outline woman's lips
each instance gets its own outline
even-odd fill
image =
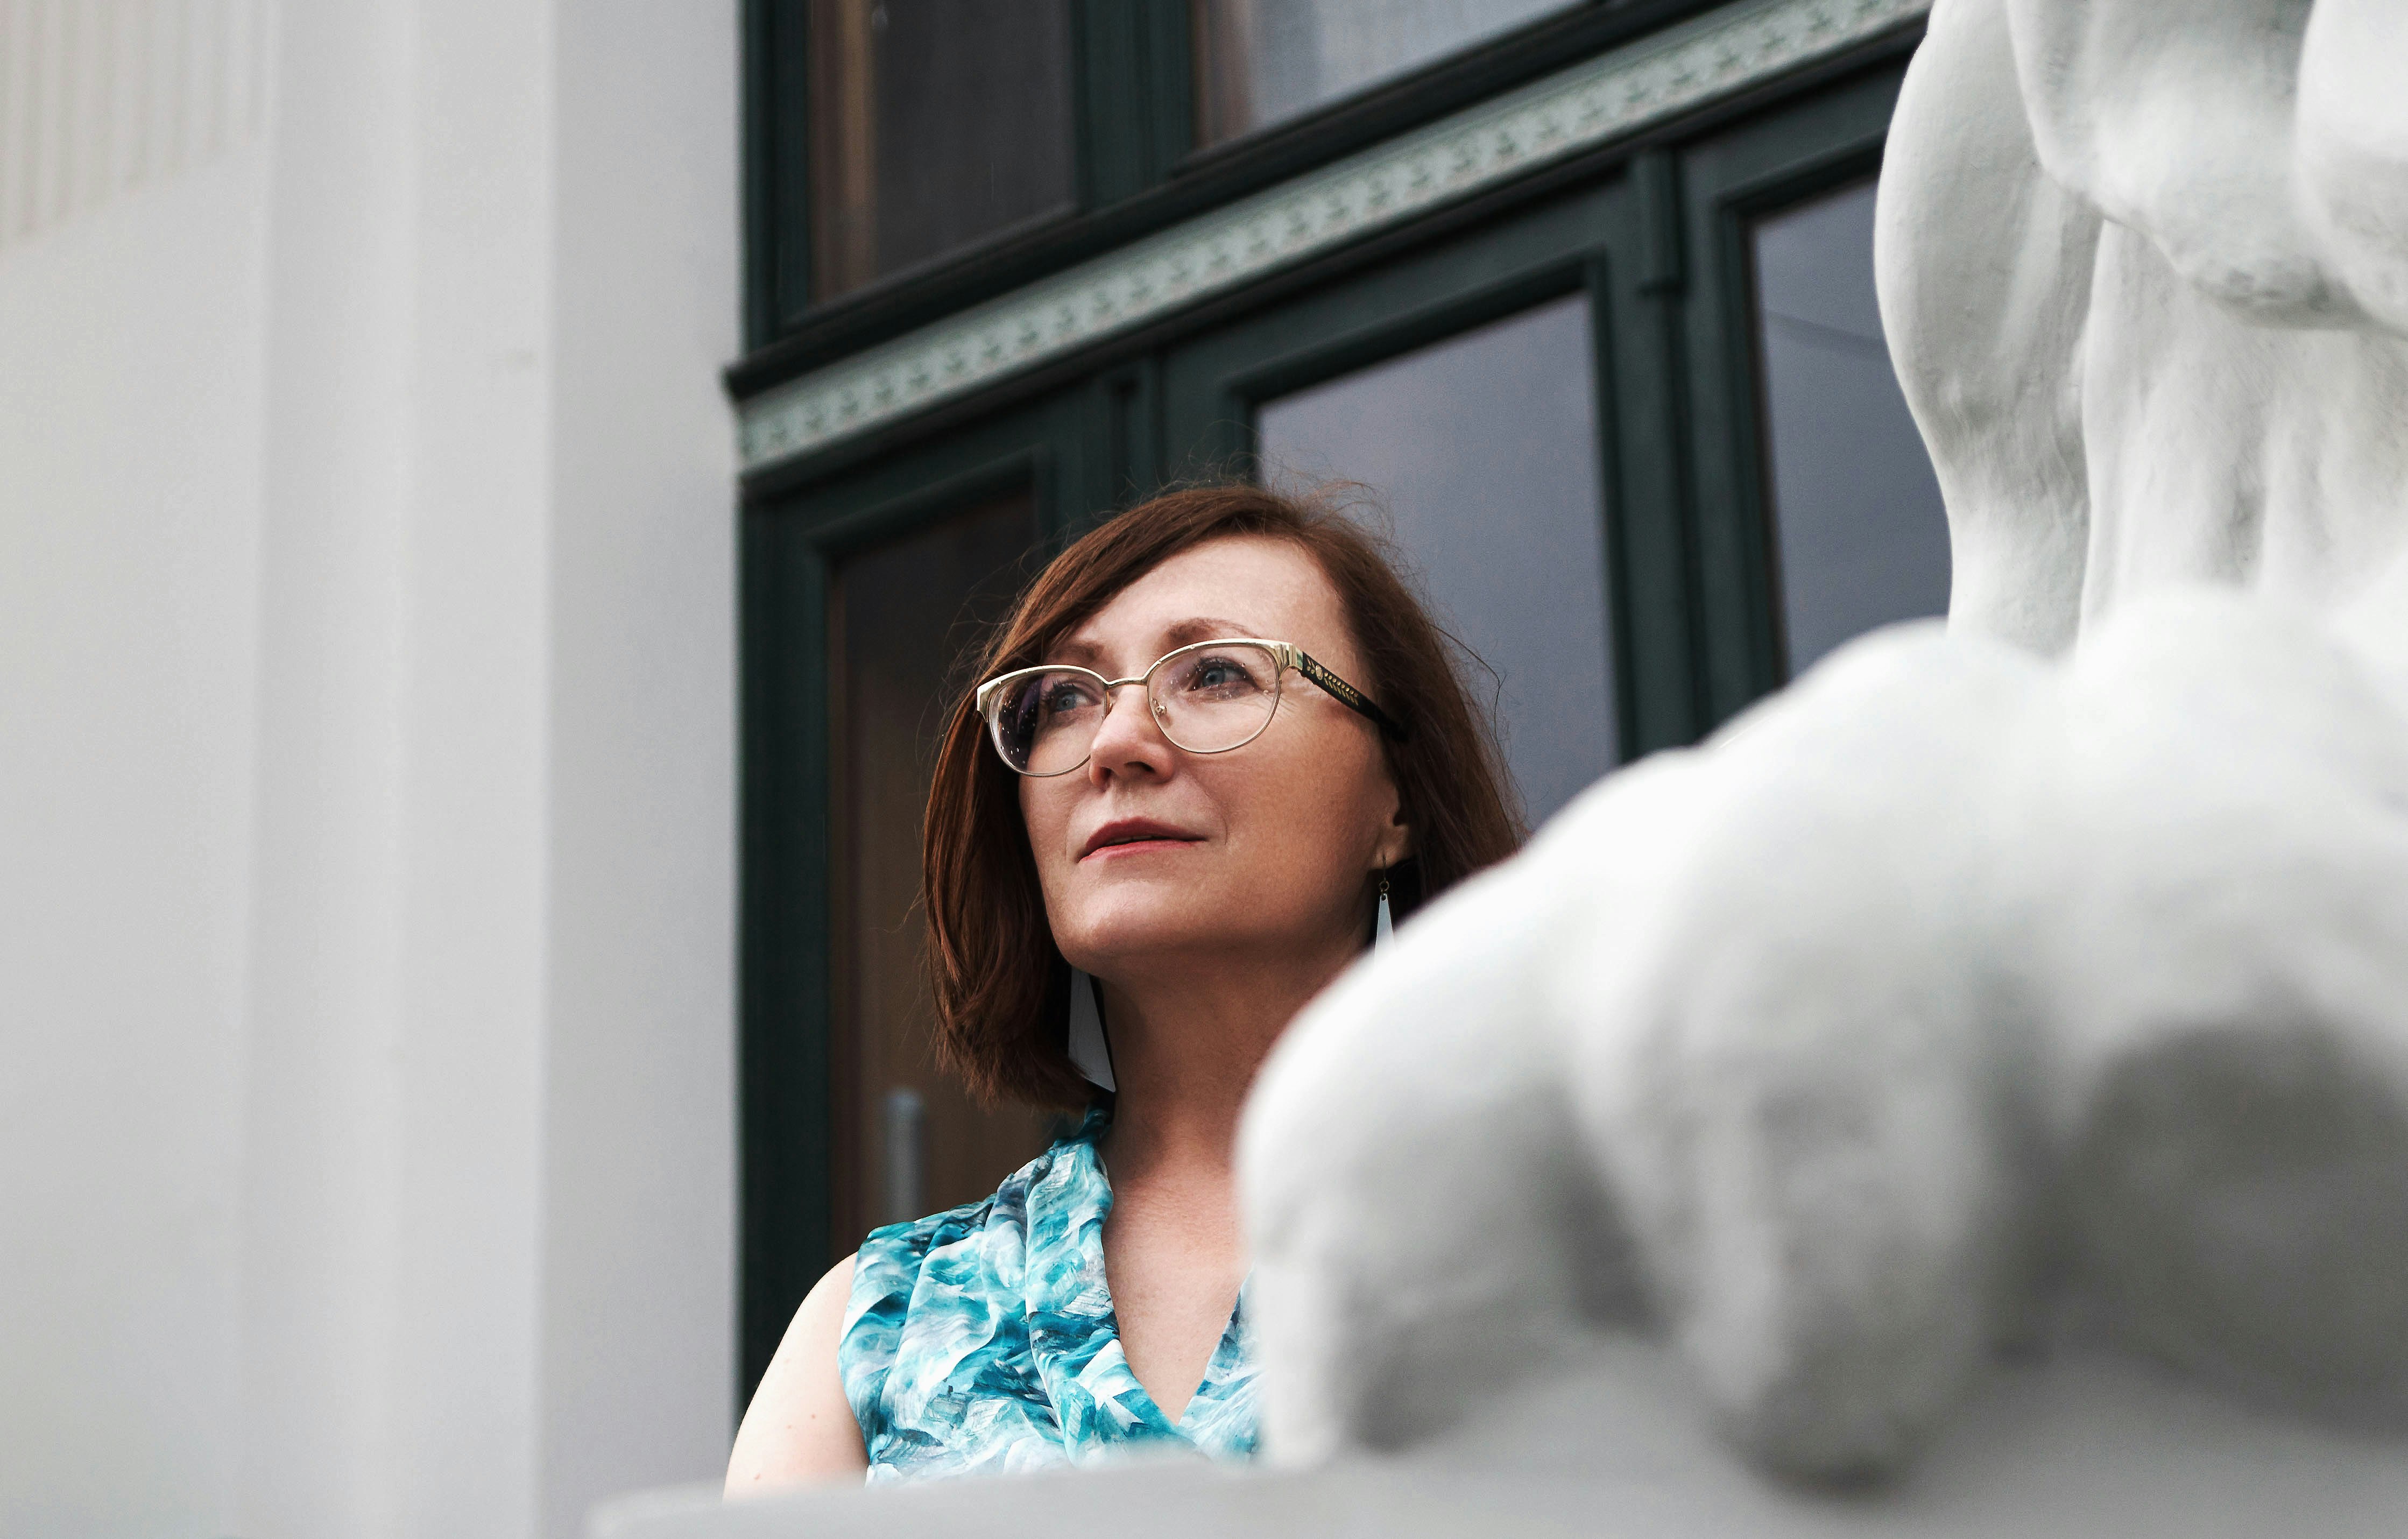
[[[1191,845],[1201,841],[1189,838],[1166,837],[1147,838],[1098,846],[1082,857],[1082,863],[1105,858],[1167,851]]]
[[[1080,858],[1083,860],[1114,850],[1136,852],[1148,848],[1158,851],[1165,846],[1196,842],[1198,838],[1168,823],[1146,817],[1123,817],[1111,820],[1094,829],[1087,839]]]

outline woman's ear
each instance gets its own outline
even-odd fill
[[[1407,822],[1405,811],[1400,803],[1383,831],[1374,851],[1375,865],[1383,868],[1397,866],[1416,853],[1412,826]]]

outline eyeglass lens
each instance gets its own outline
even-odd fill
[[[1161,661],[1146,680],[1147,706],[1168,741],[1189,753],[1218,753],[1240,746],[1264,730],[1276,708],[1280,666],[1268,650],[1240,643],[1182,652]],[[1038,670],[1011,682],[997,702],[992,728],[996,746],[1010,766],[1024,774],[1053,775],[1077,769],[1088,756],[1110,706],[1100,678],[1081,669]]]

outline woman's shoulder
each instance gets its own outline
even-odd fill
[[[731,1453],[724,1489],[731,1497],[779,1486],[856,1475],[867,1466],[867,1452],[860,1426],[845,1394],[837,1358],[840,1316],[849,1292],[853,1258],[833,1266],[800,1303],[743,1417]]]
[[[1001,1191],[918,1219],[883,1226],[866,1235],[855,1256],[853,1274],[853,1316],[859,1314],[867,1298],[881,1294],[909,1295],[918,1275],[932,1255],[953,1251],[965,1244],[982,1241],[991,1227]]]

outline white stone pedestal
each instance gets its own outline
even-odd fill
[[[597,1510],[588,1539],[1062,1539],[1066,1535],[1208,1536],[1580,1535],[1584,1539],[1784,1539],[1787,1536],[2023,1536],[2180,1539],[2254,1535],[2299,1539],[2408,1533],[2408,1436],[2324,1428],[2245,1407],[2125,1359],[2072,1359],[2002,1371],[1899,1487],[1873,1492],[1803,1492],[1753,1475],[1715,1436],[1659,1348],[1633,1344],[1606,1348],[1598,1359],[1400,1458],[1352,1460],[1313,1471],[1215,1468],[1182,1460],[1076,1474],[809,1493],[722,1505],[715,1490],[687,1489],[644,1494]]]

